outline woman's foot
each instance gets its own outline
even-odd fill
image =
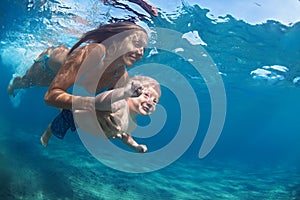
[[[14,95],[16,95],[14,90],[17,89],[18,89],[22,88],[19,86],[22,85],[24,82],[21,76],[16,76],[18,77],[15,77],[10,85],[9,85],[7,90],[8,94],[14,97],[16,96]],[[17,85],[17,88],[16,87]]]
[[[156,16],[158,16],[158,12],[156,7],[152,5],[145,0],[128,0],[129,2],[134,3],[138,5],[144,9],[145,11],[151,15],[158,17]],[[109,3],[108,0],[101,0],[104,4]],[[117,3],[119,1],[115,0],[111,2]]]
[[[9,95],[14,97],[15,96],[14,91],[14,89],[12,84],[11,83],[8,87],[7,92]]]
[[[50,124],[43,134],[40,139],[41,142],[44,147],[47,147],[48,143],[49,140],[52,134],[52,133],[51,129]]]
[[[140,0],[138,4],[147,12],[151,15],[158,17],[156,16],[158,16],[158,12],[156,7],[152,5],[145,0]]]

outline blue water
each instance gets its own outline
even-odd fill
[[[84,2],[79,1],[48,1],[44,4],[33,5],[24,1],[11,1],[3,0],[0,4],[1,37],[0,50],[1,54],[0,127],[0,199],[183,199],[250,199],[278,199],[283,200],[300,199],[300,125],[299,120],[300,78],[300,22],[287,26],[275,21],[269,21],[262,24],[252,25],[228,15],[226,22],[217,22],[207,17],[207,10],[197,6],[180,6],[172,14],[160,10],[160,17],[144,20],[145,25],[154,30],[158,27],[167,28],[183,34],[196,30],[204,43],[196,45],[202,47],[215,63],[225,88],[226,98],[226,114],[224,126],[215,147],[201,160],[198,155],[210,123],[212,103],[205,79],[189,63],[172,52],[158,51],[156,55],[148,56],[155,45],[147,49],[144,59],[136,64],[158,63],[166,65],[183,75],[184,79],[191,85],[198,100],[200,116],[199,127],[192,142],[178,159],[161,169],[146,173],[127,173],[110,168],[97,160],[85,147],[77,134],[69,133],[63,141],[52,138],[47,149],[41,145],[39,139],[48,124],[59,111],[55,108],[47,106],[42,100],[47,88],[35,87],[19,91],[15,98],[9,97],[6,92],[7,86],[14,75],[22,75],[30,66],[37,55],[49,45],[63,45],[71,46],[85,31],[96,27],[101,23],[106,23],[117,14],[124,18],[134,14],[124,10],[105,6],[95,1]],[[165,147],[176,135],[181,121],[180,102],[172,89],[163,86],[163,93],[160,103],[167,114],[165,125],[157,135],[139,140],[147,144],[150,153]],[[140,119],[141,127],[152,123],[147,119]],[[169,83],[180,85],[180,81],[169,79]],[[191,50],[195,46],[190,44]],[[203,68],[210,67],[204,64]],[[192,97],[186,96],[187,100]]]

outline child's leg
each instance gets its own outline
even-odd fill
[[[46,147],[48,144],[48,142],[52,134],[51,128],[51,124],[49,124],[47,128],[41,137],[40,140],[43,146]]]

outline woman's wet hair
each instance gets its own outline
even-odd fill
[[[128,21],[122,21],[124,22],[120,22],[108,24],[103,25],[96,29],[89,31],[83,35],[79,41],[70,49],[69,54],[69,55],[77,48],[83,43],[86,42],[101,43],[111,37],[120,33],[125,32],[131,33],[131,31],[142,31],[146,33],[146,35],[147,35],[146,31],[140,26],[132,22]]]

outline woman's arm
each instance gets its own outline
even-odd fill
[[[115,89],[100,93],[100,94],[96,96],[95,102],[96,106],[96,109],[102,111],[111,111],[112,109],[111,107],[113,103],[117,102],[117,101],[131,97],[137,97],[141,95],[142,91],[143,88],[141,83],[138,81],[129,81],[124,87]]]
[[[101,63],[102,58],[105,53],[105,47],[100,44],[90,44],[78,50],[73,52],[67,59],[65,63],[56,76],[52,82],[45,96],[45,102],[49,105],[61,108],[68,109],[72,109],[72,105],[76,105],[76,109],[83,110],[94,110],[94,97],[89,97],[75,96],[67,93],[67,89],[74,85],[77,77],[81,77],[85,73],[86,73],[92,68],[93,68]],[[83,73],[78,75],[78,73],[80,68],[84,70],[79,71]],[[88,58],[87,62],[83,61]],[[86,66],[82,66],[85,64]]]

